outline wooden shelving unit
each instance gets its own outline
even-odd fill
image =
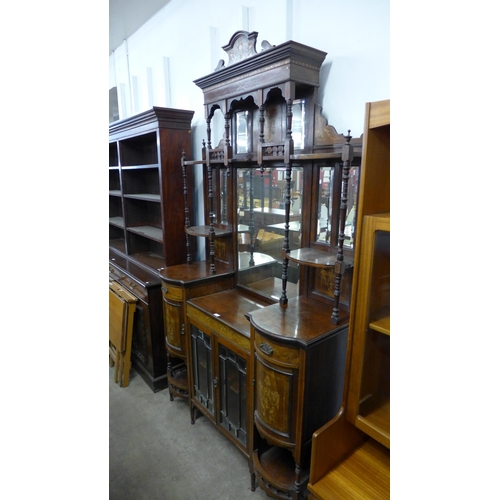
[[[111,123],[109,127],[109,255],[110,279],[117,281],[139,299],[134,319],[132,354],[133,365],[153,391],[167,387],[167,363],[163,322],[160,269],[168,265],[180,264],[186,261],[185,252],[183,182],[181,171],[181,159],[183,151],[189,154],[191,150],[191,122],[193,111],[154,107],[149,110],[126,119]],[[191,183],[193,178],[189,177],[184,182]]]
[[[110,247],[154,271],[167,265],[179,264],[186,261],[184,245],[184,201],[182,196],[183,182],[180,163],[183,150],[188,153],[191,149],[191,127],[192,111],[153,107],[152,109],[129,118],[110,124],[109,131],[109,201]],[[193,182],[190,177],[187,182]]]
[[[346,382],[341,410],[333,419],[313,434],[311,475],[308,487],[310,500],[366,498],[386,499],[390,498],[390,190],[390,101],[367,103],[361,174],[353,282],[353,304],[350,317]]]

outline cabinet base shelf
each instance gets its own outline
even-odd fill
[[[331,470],[320,480],[313,485],[309,484],[308,488],[311,494],[309,498],[313,500],[328,500],[332,498],[350,500],[364,500],[368,498],[389,499],[390,495],[390,451],[370,438],[360,446],[337,466]]]
[[[172,402],[175,396],[185,399],[189,398],[188,387],[187,367],[185,362],[181,362],[170,369],[167,374],[170,399]]]
[[[254,478],[251,483],[256,482],[259,486],[270,498],[279,499],[303,499],[307,498],[307,491],[306,487],[310,475],[302,473],[300,483],[296,492],[295,473],[295,463],[292,455],[289,450],[275,446],[264,451],[254,450],[253,454]]]

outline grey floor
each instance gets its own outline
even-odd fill
[[[113,382],[113,369],[110,367],[109,394],[109,500],[261,500],[269,498],[258,486],[255,492],[250,491],[250,477],[247,460],[205,417],[199,417],[192,426],[187,402],[176,397],[171,403],[167,389],[154,394],[140,376],[132,369],[128,388],[122,388]]]

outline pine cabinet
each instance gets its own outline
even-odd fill
[[[369,498],[390,499],[390,100],[366,104],[366,113],[359,198],[353,282],[353,305],[350,316],[348,351],[350,355],[347,362],[344,398],[339,412],[328,422],[314,433],[312,443],[311,473],[308,487],[310,500],[329,500],[333,498]]]
[[[390,214],[389,213],[364,216],[362,240],[363,246],[360,260],[356,328],[353,334],[352,362],[347,405],[347,420],[390,450]]]

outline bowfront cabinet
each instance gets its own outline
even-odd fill
[[[210,276],[209,263],[204,261],[184,264],[161,269],[160,274],[162,285],[163,311],[167,358],[167,372],[169,392],[171,401],[176,396],[187,399],[189,395],[190,366],[189,341],[190,332],[187,320],[187,301],[196,297],[232,288],[234,281],[234,273],[227,267],[221,268],[216,276]]]
[[[252,469],[252,489],[257,484],[273,498],[306,498],[310,462],[311,440],[313,432],[336,414],[341,402],[347,340],[347,326],[334,327],[323,306],[310,299],[290,299],[286,316],[278,304],[249,314],[252,336],[252,372],[255,383],[254,394],[254,421],[256,432],[254,436]]]

